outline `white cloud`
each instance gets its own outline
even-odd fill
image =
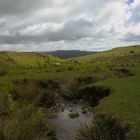
[[[132,8],[136,8],[136,7],[140,6],[140,0],[135,0],[134,3],[131,4]]]
[[[35,4],[33,0],[29,0],[27,4],[27,0],[20,1],[18,0],[0,0],[0,45],[0,49],[5,45],[9,44],[7,47],[13,44],[24,48],[24,44],[29,44],[38,50],[44,44],[49,42],[60,41],[64,40],[74,42],[70,44],[72,45],[78,43],[78,41],[84,38],[91,38],[92,41],[95,41],[94,45],[97,44],[103,46],[109,46],[102,43],[107,43],[116,45],[113,42],[117,44],[122,44],[121,41],[125,40],[126,45],[130,43],[130,37],[137,38],[136,40],[140,42],[139,38],[140,36],[140,11],[139,13],[140,5],[140,0],[135,0],[134,3],[128,4],[128,0],[44,0],[36,1],[39,3]],[[83,45],[83,49],[91,46],[88,43],[89,40],[86,40],[87,46]],[[55,42],[52,46],[56,45],[59,48],[65,48],[55,44],[58,42]],[[73,47],[65,43],[70,50]],[[113,40],[112,43],[105,40]],[[46,47],[46,51],[50,49],[50,47]],[[74,45],[80,49],[79,45]],[[5,6],[5,9],[1,8]]]
[[[41,35],[43,33],[49,31],[47,32],[53,31],[57,31],[63,28],[64,25],[62,23],[58,23],[48,22],[49,23],[35,24],[31,26],[29,26],[22,30],[20,32],[21,35],[31,35],[29,36],[36,35]]]

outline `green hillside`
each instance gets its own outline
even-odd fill
[[[80,89],[84,89],[88,87],[101,86],[107,87],[111,89],[111,94],[100,101],[99,105],[95,109],[95,113],[98,114],[100,113],[113,115],[120,119],[125,123],[130,123],[131,131],[130,135],[131,139],[138,140],[140,139],[140,117],[139,119],[140,111],[140,46],[133,46],[129,47],[118,48],[108,51],[95,53],[88,55],[80,57],[66,59],[62,59],[54,56],[43,53],[27,53],[5,52],[0,52],[0,94],[3,96],[3,94],[9,95],[13,95],[13,91],[19,90],[23,90],[20,97],[14,93],[14,97],[19,99],[17,100],[10,100],[8,95],[8,104],[3,103],[3,99],[2,97],[0,101],[0,113],[5,109],[9,113],[16,110],[21,106],[22,98],[25,92],[27,103],[26,101],[27,105],[29,102],[34,105],[38,97],[38,83],[43,80],[48,81],[46,80],[60,81],[60,82],[78,79],[82,80],[82,84],[77,87],[73,87],[73,89],[79,88]],[[23,82],[24,81],[29,81],[27,85],[17,86]],[[51,96],[50,101],[55,99]],[[52,87],[48,87],[53,91]],[[28,107],[29,109],[33,107]],[[49,129],[52,127],[50,125]],[[10,136],[10,132],[7,130],[8,131]],[[27,93],[31,93],[30,95]],[[0,136],[1,139],[1,133]]]

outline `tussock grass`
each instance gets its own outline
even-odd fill
[[[3,140],[35,140],[48,139],[52,136],[53,137],[55,133],[53,127],[49,126],[45,117],[40,111],[31,105],[27,105],[25,104],[24,106],[20,106],[20,108],[18,108],[4,119],[1,120],[0,129],[0,139]]]
[[[105,115],[101,115],[96,118],[93,118],[93,121],[89,124],[82,125],[78,130],[77,133],[76,140],[128,140],[129,126],[130,125],[125,125],[119,120],[112,116]]]

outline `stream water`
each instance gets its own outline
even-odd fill
[[[92,116],[93,116],[91,112],[87,111],[87,109],[86,109],[84,110],[81,106],[77,105],[72,105],[69,107],[67,107],[63,110],[58,112],[55,118],[51,118],[51,120],[50,120],[56,128],[56,136],[58,140],[74,140],[74,139],[76,135],[76,131],[78,127],[82,124],[89,124],[91,122]],[[79,117],[74,118],[70,118],[69,115],[71,113],[79,113]],[[84,111],[86,110],[86,112]]]

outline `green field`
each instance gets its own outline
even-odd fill
[[[67,80],[79,78],[86,79],[92,79],[81,85],[80,88],[90,87],[98,85],[108,87],[113,91],[110,95],[101,100],[98,106],[96,107],[95,111],[98,115],[98,113],[109,114],[117,117],[125,123],[130,123],[131,131],[130,135],[131,139],[136,140],[140,140],[140,78],[140,46],[133,46],[129,47],[118,48],[108,51],[95,53],[88,55],[80,57],[65,59],[61,59],[57,57],[45,54],[46,53],[27,53],[5,52],[0,52],[0,93],[9,94],[11,90],[16,86],[13,83],[13,81],[19,81],[24,79],[28,80]]]

